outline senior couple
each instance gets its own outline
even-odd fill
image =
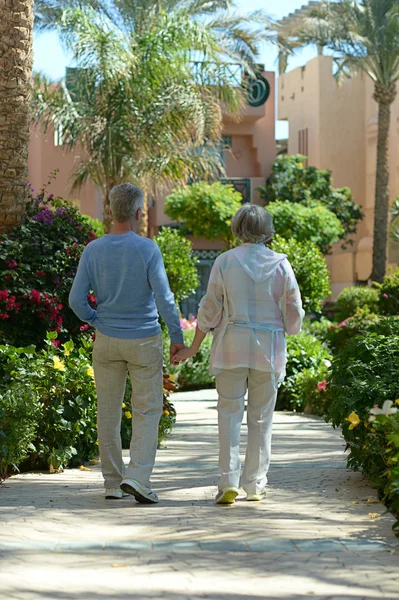
[[[192,346],[188,349],[184,345],[179,316],[166,274],[161,254],[156,243],[137,234],[145,195],[141,189],[131,184],[122,184],[111,189],[110,202],[114,226],[112,232],[89,243],[83,252],[70,294],[70,305],[79,318],[96,328],[93,362],[98,402],[98,440],[106,498],[117,499],[131,493],[139,503],[158,503],[158,497],[151,489],[150,479],[156,456],[159,422],[163,407],[163,358],[159,314],[167,326],[171,338],[170,359],[174,365],[195,355],[208,331],[214,331],[210,363],[211,374],[215,375],[218,395],[219,451],[219,477],[216,504],[233,504],[242,486],[247,500],[258,501],[265,497],[271,449],[272,421],[278,386],[285,376],[285,334],[292,335],[300,331],[304,314],[297,282],[286,256],[272,251],[267,246],[274,233],[271,214],[259,206],[246,204],[236,214],[232,223],[233,232],[243,245],[221,254],[214,263],[206,295],[200,303],[197,328]],[[122,457],[120,430],[123,398],[128,373],[132,383],[132,433],[129,465],[125,467]],[[239,452],[240,430],[244,412],[244,398],[248,390],[248,437],[245,461],[242,473]],[[91,308],[86,298],[92,289],[97,299],[97,311]]]

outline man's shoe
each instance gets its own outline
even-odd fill
[[[158,503],[158,498],[156,494],[149,488],[141,484],[135,480],[126,479],[122,481],[120,486],[123,491],[134,496],[137,502],[145,504],[153,504]]]
[[[217,504],[234,504],[235,500],[239,493],[238,488],[234,486],[230,486],[224,488],[217,493],[215,500]]]
[[[126,497],[130,494],[125,493],[119,488],[107,488],[105,491],[105,498],[108,499],[123,499],[121,498]]]
[[[266,498],[266,492],[263,492],[259,494],[249,494],[246,496],[246,500],[249,501],[260,501]]]

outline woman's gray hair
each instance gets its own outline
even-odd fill
[[[247,204],[243,205],[236,213],[233,219],[231,228],[234,235],[244,243],[265,243],[271,240],[275,233],[272,215],[263,207],[253,204]]]
[[[142,189],[130,183],[125,183],[113,187],[110,192],[110,204],[114,221],[123,223],[132,220],[135,216],[138,209],[143,207],[144,201],[144,193]]]

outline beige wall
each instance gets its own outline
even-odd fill
[[[321,56],[310,61],[304,66],[281,76],[279,80],[278,97],[278,107],[279,119],[289,120],[289,134],[288,153],[293,154],[298,152],[298,132],[307,128],[309,141],[309,164],[332,171],[333,184],[337,187],[349,186],[356,200],[364,208],[365,218],[360,224],[352,247],[343,252],[339,245],[328,259],[334,296],[344,287],[360,280],[365,280],[371,275],[372,245],[377,129],[377,105],[373,98],[373,85],[370,79],[361,75],[343,81],[339,86],[333,76],[333,61],[331,57]],[[392,107],[392,118],[390,136],[390,188],[391,202],[399,191],[398,170],[399,166],[398,141],[399,97]]]

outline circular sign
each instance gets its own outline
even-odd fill
[[[256,78],[248,77],[246,81],[246,84],[248,92],[248,98],[247,100],[250,106],[258,107],[264,104],[267,100],[270,94],[270,84],[262,75],[258,75]]]

